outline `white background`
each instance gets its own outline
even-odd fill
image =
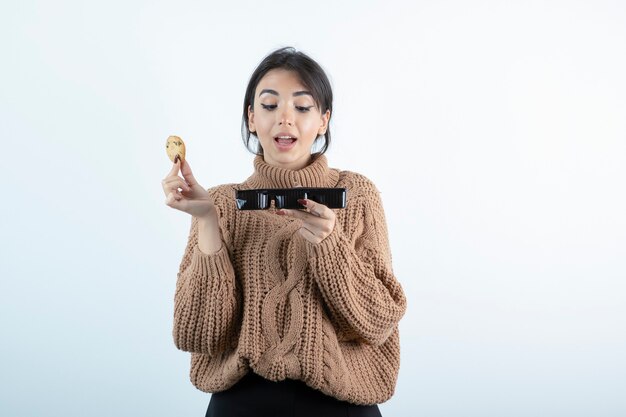
[[[586,416],[626,416],[626,257],[626,77],[626,7],[623,1],[321,1],[301,2],[5,1],[0,6],[0,131],[2,139],[0,285],[0,415],[5,416],[203,416],[210,397],[189,383],[189,354],[175,349],[171,335],[175,279],[189,229],[190,216],[165,206],[160,182],[171,168],[163,143],[173,133],[186,140],[190,165],[203,186],[242,181],[252,173],[252,155],[244,149],[239,133],[244,92],[249,76],[262,58],[277,47],[292,45],[316,59],[329,74],[336,99],[331,126],[333,142],[328,153],[329,166],[363,173],[381,189],[387,217],[395,272],[408,297],[409,308],[400,325],[402,348],[401,370],[394,398],[380,406],[384,416]]]

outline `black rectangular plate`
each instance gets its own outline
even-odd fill
[[[279,209],[283,208],[288,209],[301,209],[305,207],[297,202],[298,199],[308,199],[325,205],[330,208],[345,208],[347,197],[346,188],[314,188],[298,187],[296,188],[256,189],[242,190],[236,190],[236,204],[238,209],[243,210],[257,210],[268,209],[272,200],[275,200],[275,208]]]

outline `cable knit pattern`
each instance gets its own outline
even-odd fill
[[[300,170],[290,170],[268,165],[260,155],[254,158],[254,172],[244,183],[219,185],[208,190],[216,205],[223,245],[217,253],[205,254],[198,249],[197,219],[192,218],[188,241],[178,272],[174,305],[173,340],[179,349],[191,352],[190,379],[197,388],[205,392],[218,392],[230,387],[251,370],[270,380],[298,379],[328,395],[357,404],[377,404],[387,401],[394,393],[400,362],[398,322],[405,313],[406,301],[402,288],[393,273],[384,212],[378,190],[371,181],[361,174],[329,168],[325,155],[319,155],[306,167]],[[347,191],[347,207],[336,211],[335,229],[321,242],[313,245],[299,234],[300,220],[275,214],[273,210],[237,211],[234,200],[235,190],[255,188],[285,188],[297,185],[308,187],[345,187]]]

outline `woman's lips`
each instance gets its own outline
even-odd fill
[[[274,138],[274,142],[278,150],[283,151],[287,151],[294,147],[295,143],[296,143],[297,139],[293,138],[289,139]]]

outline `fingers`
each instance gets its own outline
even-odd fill
[[[335,213],[330,209],[326,206],[320,203],[313,202],[312,200],[304,199],[299,199],[298,202],[306,207],[306,211],[291,209],[281,209],[276,212],[279,214],[285,214],[297,218],[304,220],[309,220],[313,216],[318,217],[324,221],[330,220],[335,218]]]
[[[302,220],[302,227],[310,231],[312,235],[316,235],[322,239],[331,233],[335,224],[335,218],[329,219],[324,219],[303,211],[282,209],[276,212],[279,215],[283,215]]]
[[[176,208],[176,204],[179,200],[179,198],[177,195],[177,193],[171,192],[169,193],[168,193],[166,197],[165,204],[171,207]]]
[[[333,232],[335,223],[335,219],[323,219],[306,212],[297,210],[291,210],[281,209],[275,213],[302,219],[301,227],[299,229],[299,233],[307,240],[315,244],[320,242]]]
[[[171,170],[168,174],[167,177],[174,176],[176,176],[178,173],[180,166],[180,159],[177,154],[175,161],[176,161],[173,165]]]
[[[187,200],[177,189],[176,191],[172,191],[168,193],[166,197],[165,204],[171,207],[184,211],[189,204],[189,200]]]
[[[179,177],[178,176],[178,172],[180,168],[180,160],[177,155],[175,159],[176,161],[173,165],[170,171],[162,181],[162,185],[164,186],[168,183],[171,182],[172,179],[177,178],[181,178]]]
[[[191,190],[191,188],[183,179],[178,176],[174,176],[176,177],[169,177],[163,180],[162,184],[169,187],[173,190],[178,188],[182,188],[182,189],[187,191]]]
[[[335,217],[335,213],[330,209],[326,206],[320,203],[307,199],[299,199],[298,202],[302,204],[306,207],[308,212],[316,216],[326,219],[331,219]]]
[[[191,187],[181,178],[178,175],[173,177],[168,177],[162,181],[163,189],[166,195],[170,192],[178,192],[179,188],[186,192],[191,191]]]
[[[181,160],[178,154],[175,158],[175,162],[167,176],[162,181],[163,189],[166,195],[171,191],[176,192],[180,188],[184,191],[191,191],[191,187],[197,183],[191,172],[191,170],[186,160]],[[183,175],[183,176],[188,175],[185,180],[178,175],[179,169]],[[191,184],[190,180],[193,181]]]
[[[190,167],[187,160],[186,159],[182,161],[181,172],[183,176],[189,185],[192,187],[197,184],[197,183]]]
[[[306,207],[307,211],[292,209],[281,209],[276,211],[276,214],[289,216],[298,219],[303,220],[299,232],[305,239],[315,244],[319,243],[332,233],[335,226],[336,216],[334,212],[326,206],[320,203],[315,202],[308,199],[299,199],[298,202]]]

